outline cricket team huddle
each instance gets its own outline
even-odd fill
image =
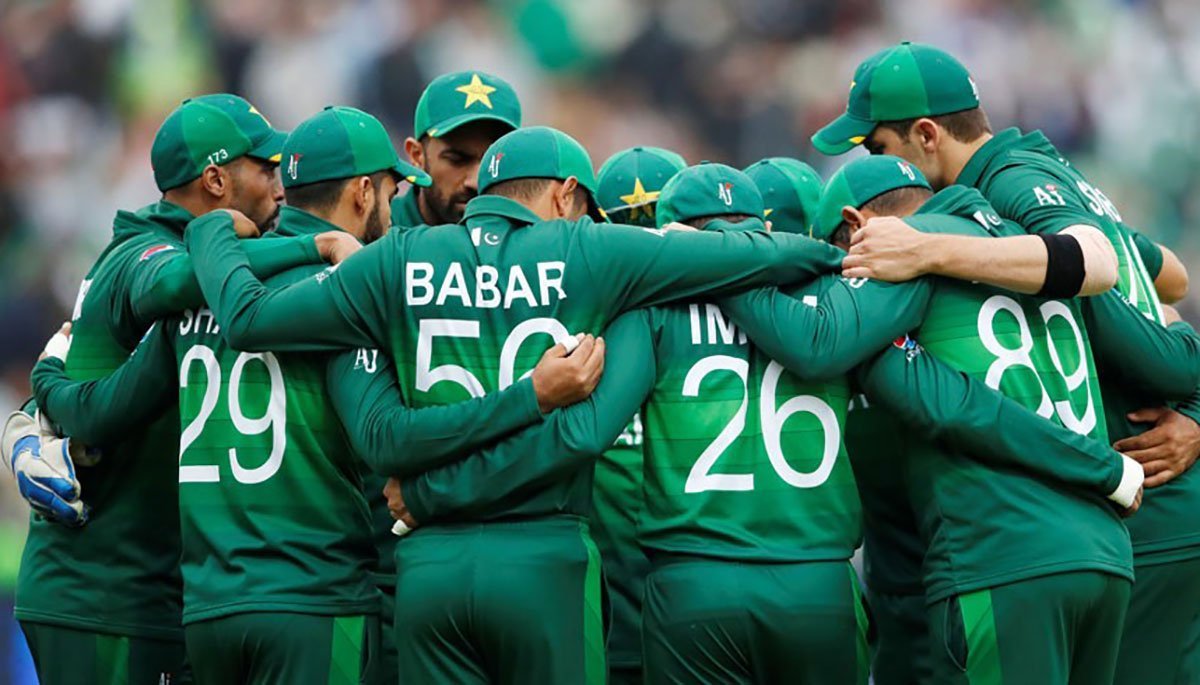
[[[283,134],[242,97],[220,93],[187,99],[160,125],[150,153],[161,200],[114,217],[112,238],[82,282],[70,325],[52,337],[32,374],[33,398],[4,424],[0,453],[33,511],[19,574],[15,609],[43,684],[472,684],[667,683],[1200,685],[1200,479],[1190,467],[1200,452],[1200,338],[1170,305],[1186,295],[1187,272],[1174,254],[1125,225],[1117,208],[1039,132],[993,131],[967,68],[938,47],[905,42],[874,53],[853,74],[846,112],[811,137],[827,156],[867,148],[825,180],[798,159],[770,157],[741,170],[645,145],[618,152],[598,168],[574,138],[550,127],[523,127],[520,99],[508,83],[481,70],[444,74],[426,86],[401,155],[376,117],[352,107],[329,106]],[[850,559],[861,546],[866,567],[862,587]]]

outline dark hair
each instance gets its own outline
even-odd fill
[[[285,189],[285,197],[287,205],[308,211],[317,212],[324,212],[334,209],[346,185],[353,180],[360,177],[356,176],[312,183]],[[369,175],[372,185],[378,194],[384,177],[394,172],[388,170],[384,170]]]
[[[908,186],[894,189],[883,193],[866,202],[860,207],[860,211],[866,210],[878,215],[885,216],[897,215],[897,213],[914,207],[918,207],[932,196],[933,192],[927,188],[915,186]],[[834,244],[849,242],[849,226],[845,221],[841,221],[827,240]]]
[[[927,117],[946,130],[949,135],[958,142],[971,142],[988,133],[992,133],[992,129],[986,113],[980,106],[972,109],[931,117]],[[892,130],[903,139],[907,139],[912,126],[919,118],[881,122],[877,126]]]
[[[680,223],[690,226],[699,230],[703,230],[709,223],[719,220],[731,223],[738,223],[752,218],[752,215],[735,213],[736,214],[723,214],[692,218]]]
[[[483,195],[496,195],[519,201],[531,201],[543,194],[552,182],[559,179],[541,178],[520,178],[503,181],[491,186],[484,191]],[[574,200],[585,207],[589,206],[589,196],[587,190],[581,185],[577,185],[574,192]]]

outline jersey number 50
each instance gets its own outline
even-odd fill
[[[799,488],[815,488],[824,483],[832,472],[840,449],[841,439],[840,430],[835,412],[823,399],[812,395],[802,395],[790,398],[780,406],[776,407],[776,394],[783,367],[772,360],[764,373],[760,395],[761,428],[765,451],[774,470],[789,485]],[[743,399],[738,411],[713,442],[704,449],[690,471],[685,486],[685,493],[696,493],[714,490],[731,491],[749,491],[754,489],[754,474],[714,474],[710,472],[719,458],[735,441],[745,428],[748,399],[748,362],[744,359],[723,355],[714,355],[702,359],[692,366],[685,378],[682,393],[685,397],[698,397],[702,379],[713,372],[728,371],[737,374],[743,385]],[[821,461],[814,472],[801,472],[793,469],[783,454],[781,436],[783,425],[789,416],[804,411],[815,416],[822,426],[824,436]]]

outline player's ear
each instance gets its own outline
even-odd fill
[[[425,150],[423,145],[416,139],[410,136],[405,139],[404,144],[405,151],[413,165],[426,170],[425,161]]]
[[[843,220],[851,229],[856,230],[866,223],[866,218],[861,211],[854,207],[848,205],[843,207],[841,214]]]
[[[580,208],[575,206],[578,186],[578,179],[574,176],[570,176],[559,184],[554,193],[554,201],[556,213],[559,217],[572,219],[581,216],[586,213],[586,206],[581,213]]]
[[[230,194],[232,182],[227,171],[222,167],[211,163],[202,170],[199,180],[201,188],[209,195],[220,200]]]
[[[923,117],[917,120],[914,124],[912,134],[914,136],[914,142],[926,153],[931,154],[936,151],[941,136],[943,132],[940,128],[932,119]]]

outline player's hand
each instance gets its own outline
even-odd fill
[[[580,334],[575,337],[579,344],[571,350],[561,342],[546,351],[532,373],[532,379],[540,410],[544,415],[556,408],[570,405],[587,398],[596,389],[603,371],[605,358],[605,344],[602,338],[596,338],[589,334]]]
[[[911,280],[927,272],[924,245],[927,237],[897,217],[872,217],[852,237],[848,256],[843,261],[843,276],[849,278],[868,278],[891,282],[899,282]]]
[[[1173,410],[1163,407],[1141,409],[1128,415],[1129,420],[1136,423],[1153,423],[1153,427],[1141,434],[1120,440],[1113,445],[1115,449],[1142,463],[1146,475],[1145,488],[1159,487],[1185,472],[1195,463],[1200,452],[1200,428],[1195,421]]]
[[[1128,518],[1134,515],[1140,508],[1143,499],[1144,487],[1139,489],[1132,504],[1128,507],[1121,511],[1121,518]]]
[[[1182,317],[1176,308],[1166,304],[1162,304],[1162,309],[1164,316],[1164,324],[1169,325],[1173,323],[1183,321]]]
[[[53,357],[65,362],[66,357],[71,343],[71,332],[72,324],[69,322],[64,322],[57,333],[49,339],[38,359],[40,361],[48,357]]]
[[[254,238],[259,237],[260,233],[259,227],[251,220],[238,210],[232,209],[219,209],[214,211],[224,212],[230,215],[233,220],[233,227],[236,235],[240,238]]]
[[[419,525],[409,511],[404,501],[399,480],[391,476],[386,483],[383,492],[386,498],[389,511],[395,520],[404,524],[403,527],[394,527],[392,532],[402,536]],[[396,528],[401,528],[403,532],[399,532]]]
[[[315,236],[315,243],[321,258],[332,265],[337,265],[362,248],[363,246],[355,237],[343,231],[326,231]]]
[[[36,512],[48,519],[73,527],[81,526],[88,520],[88,509],[80,499],[81,489],[70,454],[69,440],[55,437],[43,442],[37,419],[17,410],[10,415],[0,435],[0,456],[13,474],[20,494]]]

